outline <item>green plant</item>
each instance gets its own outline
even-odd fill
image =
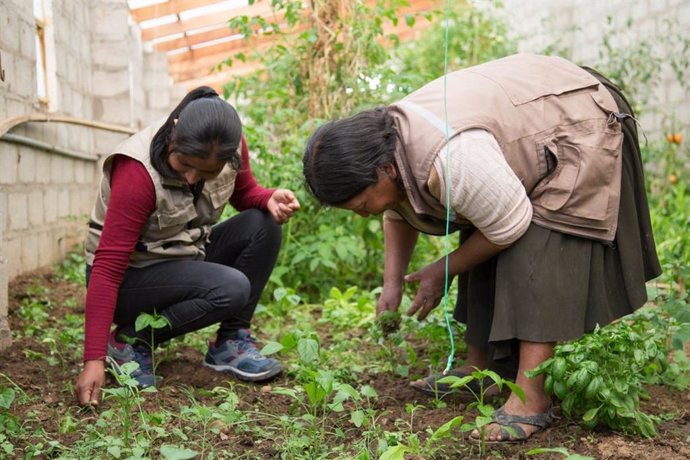
[[[668,329],[656,327],[652,321],[662,321],[655,312],[647,310],[636,313],[633,317],[596,330],[577,341],[557,346],[553,357],[527,374],[531,377],[545,373],[545,390],[563,401],[561,405],[564,416],[579,418],[586,427],[593,428],[600,423],[620,431],[651,437],[656,434],[655,423],[659,418],[644,413],[639,406],[640,399],[649,397],[643,385],[661,375],[668,366],[666,343]]]
[[[78,246],[66,256],[62,262],[56,266],[55,271],[56,275],[63,279],[83,286],[86,284],[85,275],[85,266],[86,264],[82,247]]]
[[[471,423],[463,423],[460,428],[462,432],[466,432],[477,430],[480,436],[480,448],[482,456],[485,452],[486,448],[485,438],[486,432],[486,426],[492,422],[492,418],[495,408],[488,402],[487,391],[495,387],[499,392],[503,390],[503,386],[507,386],[524,404],[525,400],[525,394],[521,387],[490,370],[485,370],[475,369],[471,374],[463,377],[451,376],[447,376],[439,379],[439,383],[451,384],[451,388],[462,388],[473,396],[474,401],[467,405],[467,411],[476,408],[479,413]],[[475,391],[469,384],[474,381],[479,385],[479,391]],[[487,379],[493,383],[486,384]]]
[[[132,445],[134,422],[135,407],[145,430],[149,427],[145,417],[145,413],[141,405],[144,401],[143,394],[156,392],[156,388],[152,386],[141,389],[137,381],[132,375],[140,366],[135,362],[129,362],[119,365],[111,359],[111,365],[116,367],[117,371],[111,372],[120,386],[116,388],[102,388],[105,400],[111,399],[115,401],[116,407],[101,414],[100,420],[105,420],[113,417],[117,413],[122,429],[122,447],[129,449],[136,447],[146,449],[150,448],[150,441],[148,437],[143,440],[136,439],[136,445]],[[120,443],[116,442],[113,446],[108,447],[109,451],[114,449],[119,453]]]
[[[464,416],[457,416],[445,423],[435,430],[429,427],[426,430],[427,437],[423,442],[414,430],[414,415],[416,410],[424,407],[411,404],[406,404],[406,411],[410,416],[409,421],[404,422],[406,426],[405,433],[402,434],[402,439],[397,439],[394,445],[389,446],[384,442],[379,460],[404,460],[406,454],[425,457],[434,455],[438,449],[438,442],[443,439],[451,437],[453,433],[453,429],[461,425]]]
[[[7,455],[13,454],[15,447],[10,437],[20,434],[20,424],[17,418],[9,413],[9,410],[15,398],[15,392],[12,388],[8,388],[3,386],[4,387],[0,387],[0,449]]]
[[[155,349],[156,345],[154,337],[155,330],[164,328],[171,327],[170,322],[167,317],[159,314],[154,310],[153,314],[143,313],[138,315],[135,321],[135,330],[138,332],[148,328],[150,333],[150,341],[148,345],[150,346],[152,351],[151,356],[154,375],[157,365],[155,358]]]

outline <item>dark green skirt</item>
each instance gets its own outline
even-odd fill
[[[624,138],[622,178],[617,232],[613,244],[608,244],[565,234],[532,224],[524,236],[503,252],[459,278],[459,291],[455,314],[457,320],[467,325],[466,343],[489,352],[496,361],[512,356],[512,368],[515,364],[517,340],[537,342],[555,342],[576,339],[597,326],[603,326],[640,308],[647,300],[645,282],[659,275],[662,271],[656,253],[644,183],[644,177],[635,122],[629,118],[623,121]],[[632,110],[618,89],[607,80],[590,70],[608,87],[621,112],[632,114]],[[461,242],[471,235],[472,229],[461,232]]]

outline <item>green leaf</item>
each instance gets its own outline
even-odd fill
[[[351,418],[350,416],[351,421],[357,428],[361,427],[364,420],[364,412],[361,410],[356,410],[351,413]]]
[[[463,420],[463,416],[457,416],[452,419],[444,424],[434,431],[431,437],[432,441],[450,436],[452,433],[452,429],[457,426],[461,424]]]
[[[511,390],[511,392],[515,394],[520,400],[524,404],[526,400],[526,396],[524,390],[518,385],[510,381],[506,380],[504,382],[507,387]]]
[[[319,359],[319,345],[317,341],[313,339],[302,339],[298,341],[297,349],[299,358],[302,363],[307,364],[311,364],[317,362]]]
[[[560,381],[564,379],[567,367],[567,364],[564,358],[558,356],[553,362],[551,370],[551,374],[556,381]]]
[[[175,446],[167,445],[162,445],[160,448],[160,454],[167,460],[185,460],[197,458],[198,452],[188,449],[180,448]]]
[[[261,354],[267,356],[278,352],[282,350],[284,347],[283,345],[277,342],[272,341],[268,341],[264,346],[261,351]]]
[[[588,410],[583,416],[583,421],[588,422],[594,420],[601,406],[594,408]]]
[[[406,449],[405,445],[400,444],[393,446],[389,447],[379,458],[379,460],[404,460],[404,456]]]
[[[489,424],[492,422],[492,418],[487,416],[477,416],[475,420],[475,422],[476,428],[480,428]]]
[[[292,398],[297,400],[300,398],[298,398],[296,390],[291,388],[273,388],[272,393],[280,395],[290,396]]]
[[[374,388],[368,385],[365,385],[361,387],[360,392],[362,395],[368,398],[378,398],[378,394]]]
[[[137,332],[142,330],[149,326],[152,323],[153,319],[151,315],[146,313],[142,313],[136,318],[135,323],[135,329]]]
[[[0,408],[9,409],[11,405],[15,398],[15,391],[10,388],[2,388],[0,391]]]

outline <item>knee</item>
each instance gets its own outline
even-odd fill
[[[277,223],[271,214],[257,209],[252,209],[245,211],[247,214],[248,226],[254,230],[255,235],[261,237],[265,244],[271,246],[280,247],[282,236],[281,226]]]
[[[251,284],[248,278],[240,271],[232,268],[223,266],[223,275],[219,279],[216,286],[212,291],[212,297],[211,302],[215,308],[240,308],[247,304],[251,293]]]

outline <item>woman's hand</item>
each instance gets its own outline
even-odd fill
[[[81,405],[88,405],[95,406],[99,404],[101,388],[105,380],[105,365],[104,361],[98,360],[90,360],[85,362],[84,368],[80,374],[75,385],[75,394],[78,400]]]
[[[415,297],[407,313],[410,317],[418,312],[418,320],[423,320],[433,308],[437,306],[443,297],[444,293],[445,279],[445,268],[444,261],[440,260],[427,266],[416,272],[406,275],[404,279],[407,282],[419,282],[419,286]]]
[[[402,300],[402,286],[391,287],[384,284],[382,292],[377,302],[376,311],[377,318],[387,311],[396,312]]]
[[[300,205],[296,197],[292,191],[285,189],[275,189],[267,204],[268,209],[276,221],[280,224],[287,222],[298,209],[300,209]]]

